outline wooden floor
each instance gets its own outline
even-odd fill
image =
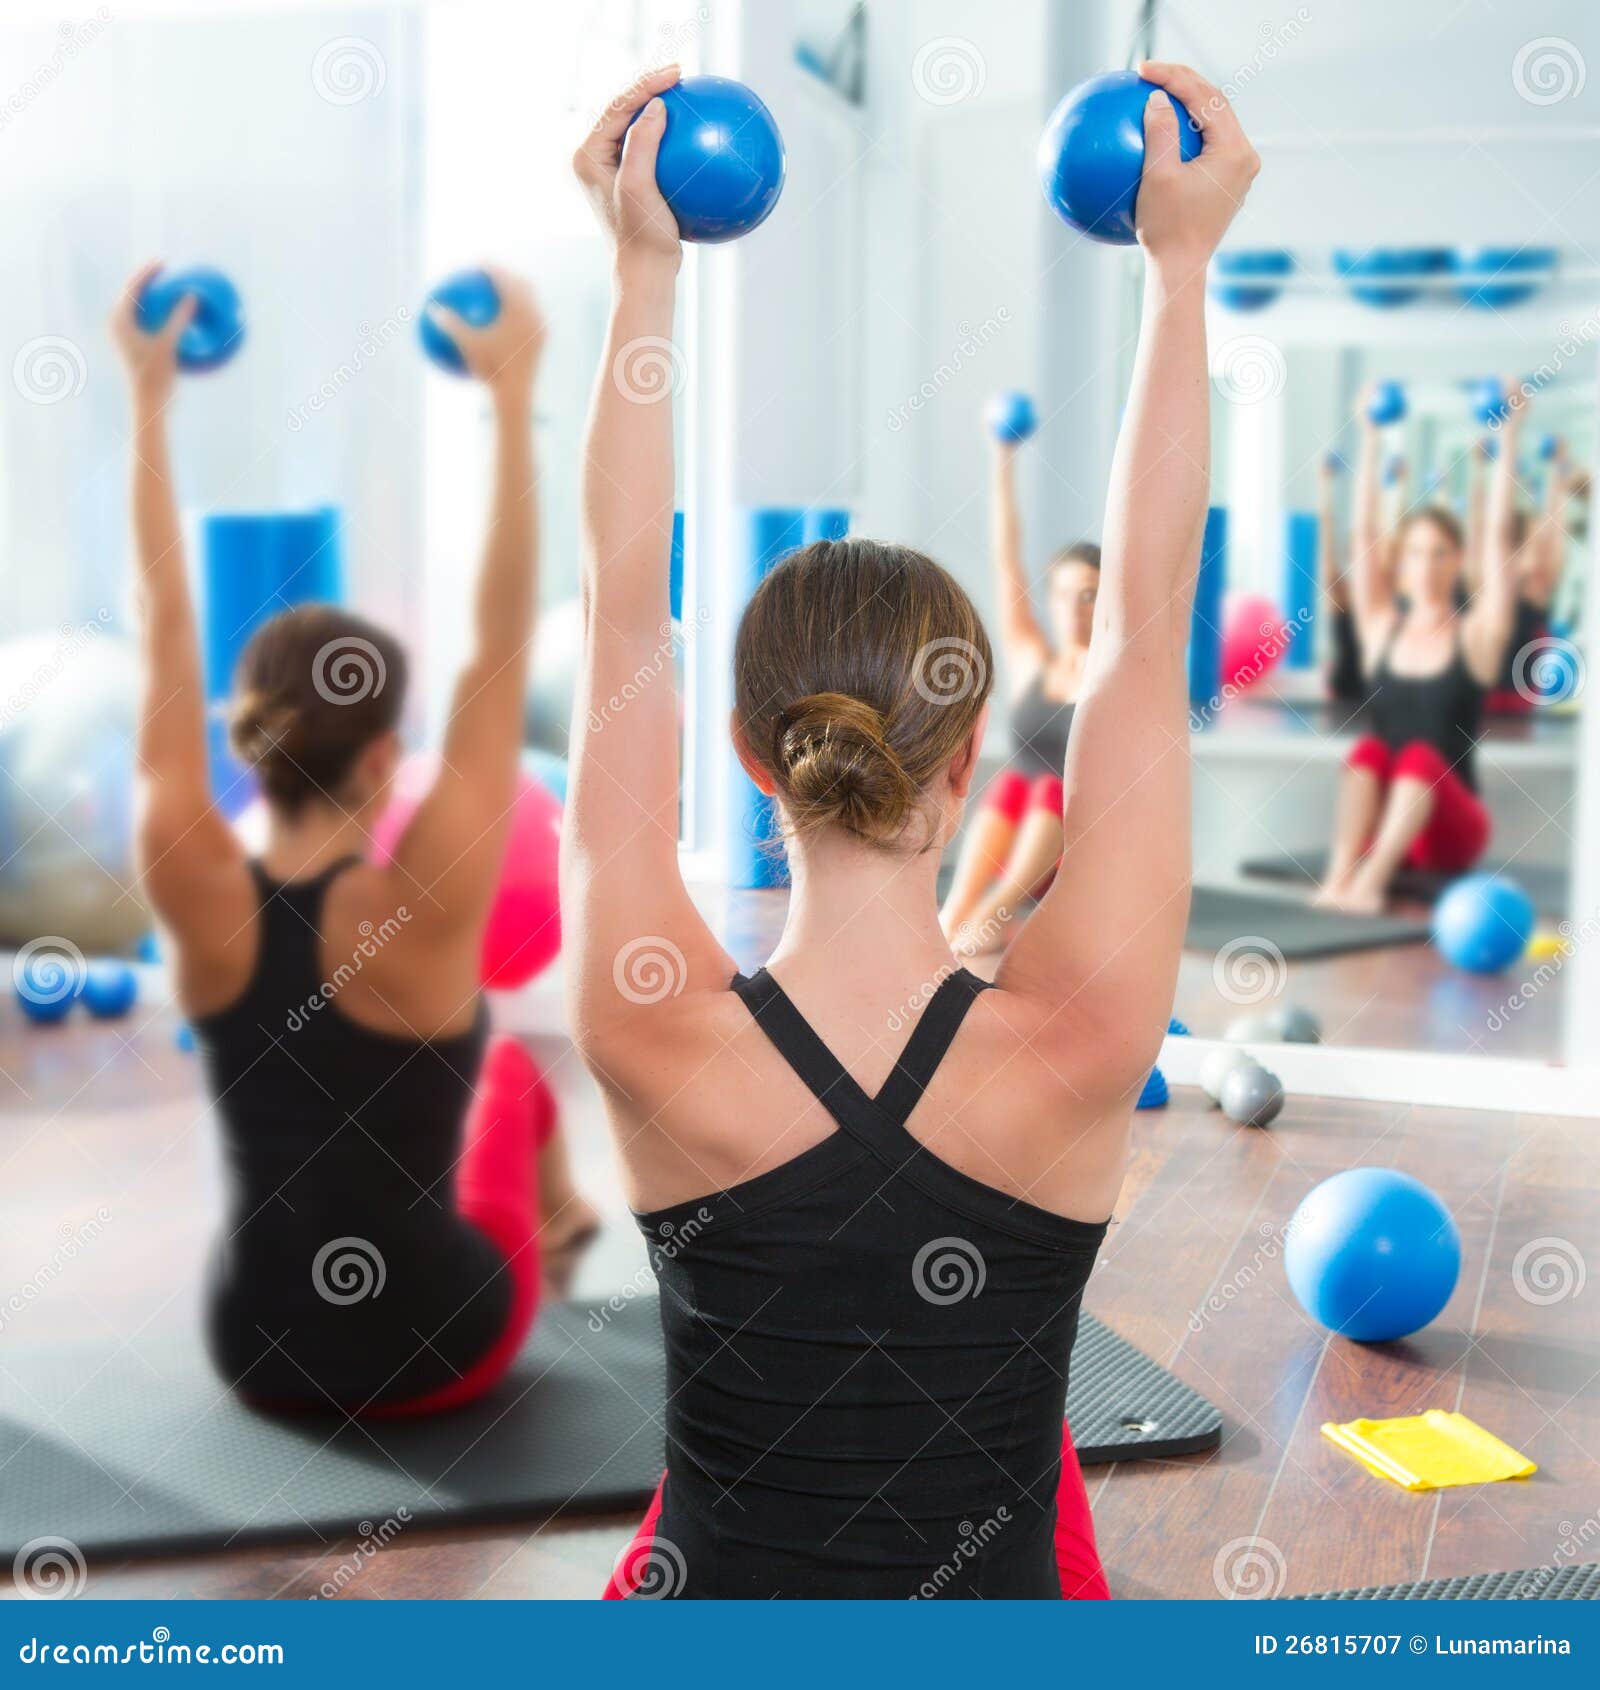
[[[1294,1099],[1269,1133],[1234,1127],[1180,1088],[1170,1109],[1138,1116],[1127,1190],[1085,1306],[1216,1402],[1226,1419],[1223,1447],[1209,1456],[1090,1469],[1087,1475],[1103,1554],[1115,1596],[1211,1597],[1258,1565],[1279,1568],[1286,1592],[1600,1559],[1600,1287],[1550,1302],[1518,1291],[1517,1254],[1537,1241],[1574,1264],[1600,1260],[1600,1123]],[[92,1337],[108,1345],[194,1329],[198,1270],[216,1212],[217,1162],[192,1059],[174,1048],[172,1011],[154,1006],[127,1023],[24,1029],[8,1009],[0,1023],[0,1224],[6,1289],[58,1257],[60,1241],[104,1209],[111,1219],[7,1324],[3,1341]],[[1438,1322],[1410,1342],[1365,1348],[1327,1337],[1300,1312],[1284,1282],[1277,1241],[1298,1200],[1323,1176],[1360,1162],[1403,1168],[1430,1183],[1457,1216],[1465,1255],[1459,1290]],[[348,1597],[594,1597],[633,1522],[614,1517],[452,1531],[407,1529],[342,1587]],[[1540,1463],[1531,1480],[1412,1496],[1364,1473],[1318,1434],[1323,1421],[1431,1408],[1460,1408]],[[334,1580],[354,1541],[91,1565],[87,1595],[307,1597]],[[601,1295],[633,1276],[644,1257],[616,1190],[594,1093],[568,1051],[552,1040],[535,1048],[551,1072],[584,1181],[607,1210],[608,1225],[573,1291]],[[759,961],[779,911],[760,897],[740,904],[723,925],[742,964]]]

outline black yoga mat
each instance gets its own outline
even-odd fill
[[[1313,1593],[1296,1598],[1306,1600],[1600,1600],[1600,1563],[1482,1574]]]
[[[291,1420],[256,1414],[222,1389],[195,1345],[171,1341],[139,1351],[108,1345],[9,1346],[0,1353],[0,1560],[42,1540],[65,1540],[85,1555],[223,1548],[261,1542],[382,1536],[410,1523],[461,1524],[643,1508],[662,1470],[664,1376],[657,1305],[653,1297],[584,1307],[567,1304],[545,1310],[534,1338],[507,1380],[485,1400],[458,1413],[428,1420],[344,1424],[336,1418]],[[1182,1453],[1212,1447],[1220,1440],[1220,1413],[1133,1347],[1085,1315],[1074,1352],[1068,1413],[1084,1462]]]
[[[1234,957],[1251,953],[1269,957],[1274,950],[1286,960],[1303,960],[1426,941],[1430,935],[1427,921],[1357,915],[1314,907],[1302,898],[1253,893],[1249,890],[1196,885],[1193,890],[1185,949]]]
[[[1473,872],[1502,873],[1522,888],[1541,914],[1561,919],[1568,913],[1570,900],[1569,875],[1565,869],[1546,865],[1511,863],[1482,865]],[[1246,877],[1298,885],[1319,884],[1326,873],[1327,853],[1320,849],[1251,859],[1240,864],[1240,870]],[[1391,895],[1432,904],[1457,877],[1403,866],[1390,884]]]

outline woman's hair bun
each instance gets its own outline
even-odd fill
[[[867,701],[836,692],[819,692],[805,697],[778,712],[775,760],[796,829],[802,832],[823,825],[837,825],[872,843],[889,843],[899,836],[918,797],[918,789],[885,736],[885,722],[879,711]]]

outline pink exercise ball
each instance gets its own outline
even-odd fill
[[[552,794],[526,775],[519,772],[504,863],[484,933],[481,974],[484,986],[493,989],[516,989],[535,977],[554,959],[560,948],[558,861],[562,806]],[[432,784],[438,763],[431,755],[408,758],[395,779],[393,796],[374,830],[374,856],[384,863]]]
[[[1285,626],[1276,604],[1263,596],[1239,593],[1229,595],[1224,607],[1222,650],[1222,678],[1225,686],[1235,691],[1241,691],[1256,683],[1278,663],[1286,647]]]

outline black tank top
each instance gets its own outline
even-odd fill
[[[1011,706],[1010,722],[1014,746],[1014,764],[1026,773],[1062,775],[1070,729],[1074,713],[1074,704],[1057,701],[1045,693],[1042,676],[1035,678]]]
[[[1052,1540],[1068,1367],[1084,1287],[1107,1228],[1051,1214],[971,1178],[925,1149],[904,1126],[984,983],[964,970],[950,974],[930,1000],[884,1087],[869,1099],[765,970],[732,983],[768,1038],[838,1123],[838,1131],[785,1164],[720,1193],[638,1217],[659,1281],[667,1360],[667,1476],[658,1533],[659,1589],[684,1598],[905,1598],[932,1590],[949,1597],[1059,1598]]]
[[[195,1021],[196,1038],[222,1134],[229,1185],[227,1218],[212,1259],[207,1295],[207,1341],[219,1372],[255,1400],[326,1408],[403,1401],[450,1383],[495,1343],[509,1315],[511,1289],[502,1257],[484,1234],[454,1214],[454,1177],[464,1115],[483,1056],[488,1021],[481,1003],[474,1026],[464,1034],[424,1041],[367,1030],[342,1013],[335,1000],[344,976],[325,977],[319,936],[328,886],[353,858],[303,881],[279,884],[251,863],[258,894],[258,956],[250,983],[232,1005]],[[359,949],[341,963],[355,970],[365,960]]]
[[[1421,742],[1434,747],[1474,793],[1477,789],[1474,752],[1482,730],[1485,689],[1469,670],[1457,628],[1449,662],[1435,674],[1420,676],[1395,674],[1389,657],[1399,630],[1398,621],[1374,670],[1371,715],[1374,731],[1391,750],[1398,751],[1411,742]]]
[[[1328,688],[1331,699],[1338,703],[1354,705],[1365,701],[1369,693],[1369,685],[1363,671],[1358,637],[1353,613],[1346,607],[1333,610],[1331,614],[1331,639],[1332,653],[1328,671]]]

